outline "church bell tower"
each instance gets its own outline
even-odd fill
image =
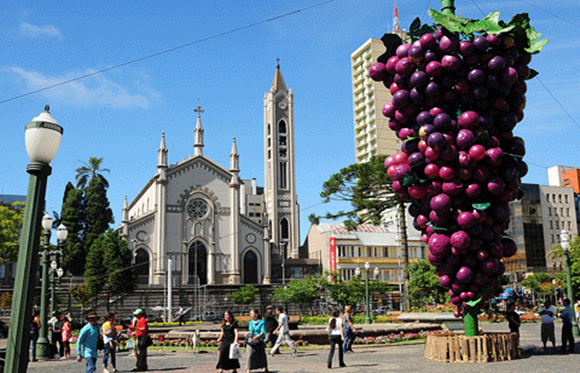
[[[299,208],[296,191],[294,120],[294,102],[292,89],[287,89],[278,64],[270,91],[266,92],[264,99],[264,125],[265,195],[267,210],[271,226],[271,243],[286,258],[299,258]]]

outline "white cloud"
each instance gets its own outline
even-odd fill
[[[103,106],[118,109],[123,109],[135,107],[144,109],[148,108],[152,101],[158,100],[161,94],[142,82],[144,77],[140,76],[141,80],[135,79],[131,89],[109,79],[102,74],[98,74],[84,79],[73,81],[38,93],[53,101],[57,101],[74,106],[82,107]],[[16,75],[19,81],[26,85],[26,91],[35,91],[73,79],[77,77],[94,73],[95,69],[82,72],[70,72],[60,76],[50,76],[34,71],[28,71],[18,66],[0,69],[0,71],[10,72]]]
[[[19,35],[24,37],[37,39],[40,38],[51,38],[62,39],[63,35],[59,29],[52,25],[40,26],[33,25],[22,21],[18,30]]]

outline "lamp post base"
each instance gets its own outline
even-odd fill
[[[37,345],[36,358],[39,360],[47,360],[52,359],[52,355],[51,346],[49,340],[45,338],[40,337],[37,341]]]

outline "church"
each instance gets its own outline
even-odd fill
[[[264,123],[264,187],[258,187],[256,178],[244,179],[240,177],[239,158],[235,136],[232,142],[229,169],[217,164],[204,154],[204,131],[201,119],[202,110],[199,106],[195,109],[197,120],[194,131],[194,155],[172,165],[168,165],[168,152],[164,132],[158,150],[158,162],[155,173],[130,204],[125,199],[119,231],[134,254],[137,275],[141,284],[161,285],[165,283],[170,258],[172,263],[172,276],[185,285],[252,284],[268,284],[280,277],[279,262],[299,258],[299,207],[297,199],[295,175],[294,102],[292,89],[287,89],[278,63],[270,90],[266,92],[263,101]]]

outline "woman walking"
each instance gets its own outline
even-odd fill
[[[340,367],[345,367],[343,359],[343,355],[342,342],[344,339],[343,320],[338,316],[340,315],[339,311],[333,311],[333,317],[330,319],[328,327],[329,332],[330,348],[329,354],[327,360],[327,368],[331,368],[332,364],[332,360],[334,355],[335,347],[338,346],[338,350],[339,364]]]
[[[229,370],[233,369],[233,373],[237,373],[237,370],[240,366],[238,359],[229,359],[230,345],[238,343],[238,324],[230,310],[226,310],[223,316],[221,328],[221,333],[218,339],[221,344],[219,350],[219,360],[216,367],[219,371],[221,373],[225,370]]]
[[[353,352],[352,347],[353,342],[356,338],[356,330],[353,323],[352,310],[352,306],[348,305],[345,308],[345,312],[343,317],[344,331],[344,342],[342,348],[344,353]]]
[[[64,348],[64,356],[60,359],[62,360],[66,359],[70,359],[70,340],[72,337],[72,328],[71,324],[66,315],[65,314],[62,318],[63,327],[62,328],[62,340]]]
[[[260,316],[258,309],[253,309],[250,313],[251,319],[249,325],[249,333],[247,341],[247,345],[248,357],[246,365],[247,373],[254,369],[264,368],[264,372],[268,373],[266,353],[264,340],[265,336],[265,322]]]
[[[116,365],[116,348],[117,330],[114,325],[114,315],[111,313],[107,313],[105,317],[105,321],[101,327],[102,331],[103,343],[104,341],[103,373],[110,373],[108,369],[108,362],[109,356],[111,360],[112,372],[115,373],[117,372]]]
[[[30,331],[30,336],[32,352],[32,357],[31,361],[36,362],[37,360],[36,355],[37,345],[37,341],[39,337],[39,331],[41,328],[41,324],[39,312],[36,310],[34,310],[32,315],[32,319]]]

